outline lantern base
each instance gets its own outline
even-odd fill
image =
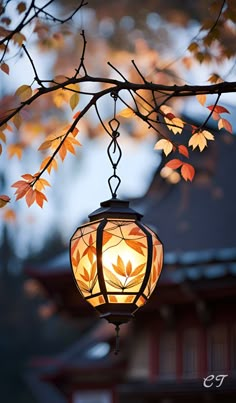
[[[129,322],[132,318],[133,320],[134,316],[132,313],[113,312],[110,312],[100,315],[100,318],[103,319],[103,318],[107,320],[108,322],[113,324],[116,325],[120,325]]]

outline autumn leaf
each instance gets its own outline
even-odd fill
[[[207,145],[207,140],[214,140],[214,136],[209,132],[206,130],[202,130],[204,131],[200,131],[191,136],[188,145],[193,147],[193,151],[196,147],[199,147],[200,151],[204,151],[203,150]]]
[[[219,129],[223,128],[227,131],[232,134],[233,133],[233,129],[232,126],[228,120],[221,118],[220,118],[218,122],[218,127]]]
[[[23,153],[22,145],[19,143],[15,144],[10,144],[7,149],[9,159],[10,158],[11,158],[16,155],[18,158],[19,159],[23,158],[22,157],[22,151]]]
[[[45,179],[44,178],[40,178],[40,180],[39,178],[35,184],[35,188],[39,191],[44,190],[46,186],[51,186],[49,182]]]
[[[78,93],[75,93],[71,96],[70,101],[70,106],[73,112],[74,108],[75,109],[79,102],[79,97]]]
[[[184,126],[184,122],[179,118],[175,117],[171,117],[170,113],[169,115],[168,113],[164,118],[165,121],[167,125],[167,128],[175,134],[181,134]]]
[[[52,169],[56,170],[58,169],[57,162],[54,158],[53,158],[50,163],[47,167],[47,169],[46,167],[48,173],[50,174]],[[40,168],[40,170],[43,170],[49,162],[51,158],[50,156],[46,157],[42,162]]]
[[[184,181],[192,181],[194,177],[195,173],[195,170],[193,166],[187,163],[183,163],[181,169],[181,173],[182,177],[186,180]]]
[[[188,158],[189,158],[189,152],[186,146],[182,145],[179,145],[178,148],[179,153],[183,155]]]
[[[199,103],[203,106],[205,105],[206,99],[206,95],[204,94],[200,94],[196,96],[197,99]]]
[[[188,47],[187,49],[191,52],[195,52],[199,49],[199,45],[195,42],[192,42]]]
[[[215,113],[219,114],[226,113],[230,113],[225,107],[218,105],[211,105],[206,107],[211,111],[213,110]]]
[[[4,207],[6,204],[10,202],[10,198],[6,195],[0,195],[0,208]]]
[[[118,115],[123,117],[128,118],[136,116],[134,111],[130,108],[129,109],[128,107],[120,111]]]
[[[28,85],[22,85],[16,90],[15,95],[18,96],[21,102],[24,102],[29,99],[32,95],[32,88]]]
[[[161,139],[155,144],[154,149],[157,150],[163,150],[163,151],[167,157],[170,153],[171,153],[173,149],[173,145],[169,140],[165,139]]]
[[[12,222],[16,220],[16,214],[14,210],[8,208],[4,211],[3,218],[4,220],[10,222]]]
[[[30,188],[26,194],[26,197],[25,195],[26,202],[29,208],[32,204],[33,204],[36,198],[36,195],[35,190],[31,189],[33,188],[31,186]]]
[[[12,39],[14,43],[20,45],[18,46],[22,46],[23,42],[26,41],[26,37],[21,33],[20,32],[16,32],[13,36]]]
[[[167,167],[168,167],[172,169],[176,169],[180,167],[181,165],[182,167],[183,162],[181,160],[177,159],[174,159],[169,161],[164,165]]]
[[[44,201],[47,201],[47,199],[45,195],[41,192],[36,189],[35,192],[36,199],[35,197],[35,199],[37,204],[42,208],[43,208],[43,205]]]
[[[16,196],[16,200],[18,200],[23,197],[24,197],[31,187],[29,183],[23,180],[21,180],[11,184],[13,185],[11,186],[16,188],[15,194]]]
[[[0,67],[1,70],[8,75],[9,75],[10,69],[9,70],[9,65],[5,63],[2,63]]]
[[[26,3],[25,2],[21,2],[17,5],[17,9],[19,14],[23,13],[26,9]]]

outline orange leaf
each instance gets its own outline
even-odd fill
[[[43,142],[38,149],[38,151],[45,150],[51,147],[52,143],[52,140],[48,140],[48,141]]]
[[[183,163],[181,169],[181,173],[182,177],[186,180],[184,181],[192,181],[194,177],[195,173],[195,170],[193,166],[187,163]]]
[[[231,113],[224,107],[219,105],[213,106],[215,105],[213,105],[207,106],[207,108],[212,111],[213,109],[214,111],[214,112],[218,114],[225,113]]]
[[[131,235],[144,236],[144,235],[140,228],[138,227],[134,227],[134,229],[133,227],[129,233],[129,235]]]
[[[17,129],[19,129],[22,123],[22,119],[20,113],[17,113],[13,118],[12,120],[14,125]]]
[[[189,152],[186,146],[182,145],[179,145],[178,148],[179,153],[183,155],[188,158],[189,158]]]
[[[122,276],[126,276],[125,266],[123,261],[121,257],[118,254],[117,260],[117,264],[112,264],[113,268],[116,272],[118,274]]]
[[[103,241],[102,239],[103,246],[112,238],[112,234],[106,231],[104,231],[103,234]]]
[[[11,209],[6,209],[4,212],[3,218],[5,218],[3,219],[10,222],[11,220],[12,222],[16,220],[16,213]]]
[[[132,264],[130,260],[129,260],[126,266],[126,275],[129,277],[132,271]]]
[[[54,159],[52,159],[52,160],[48,166],[47,167],[47,171],[50,175],[50,173],[52,169],[57,170],[57,161]],[[40,170],[43,170],[48,163],[51,158],[50,156],[46,157],[42,162],[40,168]]]
[[[205,105],[206,99],[206,95],[204,94],[199,94],[201,95],[197,95],[196,97],[199,103],[203,106]]]
[[[219,129],[223,128],[227,131],[231,133],[233,133],[233,129],[232,126],[228,120],[221,118],[220,118],[218,122],[218,125]]]
[[[80,275],[85,281],[89,281],[89,276],[88,272],[85,267],[83,267],[84,271],[83,275],[81,272]]]
[[[61,159],[63,162],[65,158],[67,153],[67,148],[65,144],[63,143],[62,143],[60,148],[59,150],[59,154],[61,158]]]
[[[164,165],[167,167],[168,167],[172,169],[176,169],[180,167],[181,165],[182,167],[183,162],[181,160],[177,159],[174,159],[169,161]]]
[[[130,276],[131,277],[139,275],[141,271],[142,271],[145,266],[145,264],[140,264],[142,265],[137,266],[133,271]]]
[[[146,248],[145,244],[142,243],[138,241],[134,240],[129,240],[129,239],[127,240],[125,239],[126,244],[137,252],[143,255],[144,255],[142,248]]]
[[[20,176],[26,180],[26,181],[30,182],[34,180],[36,178],[30,174],[25,174]]]
[[[35,190],[34,190],[31,188],[30,188],[27,193],[25,198],[26,200],[26,202],[29,208],[35,201],[36,195],[35,193]]]
[[[41,192],[36,189],[35,191],[36,197],[36,202],[42,209],[44,201],[47,201],[47,199],[45,195]]]
[[[20,15],[22,13],[26,10],[26,3],[25,2],[21,2],[17,5],[17,9]]]

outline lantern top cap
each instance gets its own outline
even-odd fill
[[[101,202],[100,207],[89,215],[90,221],[92,221],[103,218],[116,218],[123,219],[121,218],[127,219],[131,218],[132,219],[139,220],[144,216],[140,213],[129,207],[129,201],[122,200],[115,198],[113,198],[108,200]]]

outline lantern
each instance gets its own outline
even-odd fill
[[[116,325],[118,336],[119,325],[130,320],[136,310],[145,304],[153,292],[161,272],[163,259],[163,246],[157,235],[141,221],[142,215],[129,207],[129,202],[117,199],[117,191],[121,181],[117,175],[116,170],[122,154],[120,147],[117,141],[119,134],[118,129],[120,124],[116,118],[114,106],[114,117],[109,123],[111,134],[108,130],[111,140],[107,150],[113,169],[113,175],[107,180],[113,197],[109,200],[101,203],[101,207],[89,215],[90,221],[78,228],[73,235],[70,242],[71,258],[71,264],[74,277],[77,286],[84,299],[94,307],[99,312],[101,317]],[[117,100],[117,95],[113,98]],[[114,180],[116,185],[114,190]]]
[[[163,256],[163,247],[158,237],[151,229],[141,222],[141,215],[129,207],[129,202],[116,199],[111,199],[102,203],[99,209],[90,214],[90,222],[79,227],[71,238],[71,261],[74,277],[78,288],[85,300],[98,310],[102,317],[115,324],[120,324],[128,321],[136,310],[147,302],[155,287],[162,268]]]

